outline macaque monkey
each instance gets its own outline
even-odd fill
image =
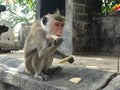
[[[58,10],[55,14],[50,14],[46,15],[39,20],[36,20],[33,24],[31,29],[25,41],[24,49],[25,61],[25,65],[26,69],[29,73],[33,74],[35,78],[39,78],[43,80],[48,80],[49,78],[48,76],[42,73],[47,71],[51,65],[53,61],[54,56],[53,58],[54,53],[61,44],[62,44],[63,40],[61,37],[65,23],[65,19],[63,15],[62,17],[59,12]]]
[[[45,75],[52,63],[53,62],[54,54],[58,47],[62,44],[63,40],[61,37],[65,23],[65,17],[60,15],[59,11],[58,11],[54,14],[50,14],[46,15],[39,20],[35,20],[35,21],[32,26],[30,31],[25,41],[24,47],[24,51],[25,63],[21,63],[17,68],[10,68],[4,65],[0,64],[0,67],[3,67],[7,69],[7,70],[19,72],[26,72],[26,71],[34,75],[35,78],[38,78],[42,80],[49,80],[49,77],[46,75]],[[67,62],[72,63],[74,60],[72,56],[68,56],[70,57],[65,58],[60,62],[63,63]],[[59,69],[58,67],[58,69],[56,68],[58,71]]]

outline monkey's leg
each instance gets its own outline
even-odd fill
[[[36,52],[34,56],[36,57],[33,59],[33,65],[35,72],[35,77],[36,77],[40,76],[38,75],[41,74],[42,70],[45,65],[44,66],[44,61],[45,63],[47,58],[48,59],[56,50],[63,41],[63,39],[59,38],[61,39],[58,39],[55,43],[55,45],[53,45],[49,47],[48,47],[45,49],[41,51],[42,50],[37,50],[41,53],[38,54],[36,50]],[[47,76],[45,74],[43,78],[42,76],[43,80],[47,80],[50,78]],[[47,56],[46,57],[46,55],[47,55]],[[52,62],[51,61],[51,63],[52,63]],[[49,64],[48,63],[48,65],[49,65]],[[40,78],[41,80],[41,77]]]
[[[32,57],[34,57],[34,52],[33,54],[34,50],[31,54],[30,52],[29,55],[25,56],[25,65],[26,69],[29,73],[34,74],[34,71],[32,65]]]
[[[44,81],[49,80],[49,77],[43,73],[42,74],[42,70],[44,65],[43,62],[44,64],[44,59],[41,59],[39,58],[37,53],[34,53],[34,55],[32,59],[32,64],[34,71],[34,76],[35,78],[39,78],[41,80],[46,80]],[[37,51],[36,50],[36,52],[37,52]]]
[[[38,54],[40,58],[46,58],[46,54],[48,58],[49,57],[57,50],[57,49],[61,44],[63,41],[63,39],[62,38],[58,38],[58,39],[54,41],[54,45],[51,46],[46,48],[45,49],[41,51],[40,49]],[[41,52],[42,52],[42,53],[41,54]]]
[[[49,68],[50,68],[51,65],[53,61],[53,56],[52,55],[46,59],[44,63],[43,71],[45,71]]]
[[[43,73],[42,72],[42,61],[40,66],[38,66],[38,65],[34,67],[35,71],[34,77],[36,78],[40,78],[38,79],[45,81],[49,80],[49,77]]]
[[[43,72],[48,75],[52,75],[61,70],[63,69],[59,66],[55,67],[57,66],[53,67],[50,67],[53,61],[54,56],[53,55],[51,56],[47,59],[46,60],[44,63],[44,67]]]
[[[47,71],[47,70],[51,65],[53,61],[53,57],[50,56],[56,51],[57,47],[58,46],[53,46],[49,47],[43,51],[40,55],[38,62],[35,63],[39,65],[37,66],[44,69],[43,70],[43,71]],[[38,71],[41,72],[41,71],[42,70]],[[47,56],[46,57],[46,55],[47,55]],[[41,67],[40,66],[41,64]]]
[[[34,68],[35,68],[35,78],[38,78],[42,80],[44,80],[46,81],[50,79],[49,76],[46,75],[47,73],[43,72],[46,71],[51,65],[53,61],[53,57],[48,57],[48,55],[47,56],[44,56],[44,58],[41,58],[42,56],[39,59],[38,54],[36,54],[37,58],[35,57],[37,61],[36,62],[34,62]],[[46,58],[47,57],[47,58]]]

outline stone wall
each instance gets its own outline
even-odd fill
[[[65,26],[64,30],[65,29],[63,33],[63,37],[64,41],[59,49],[60,52],[66,55],[72,54],[73,53],[77,53],[81,52],[90,51],[94,48],[93,47],[91,40],[93,28],[92,30],[92,24],[91,24],[92,22],[93,14],[98,13],[100,13],[101,12],[102,0],[65,0],[65,10],[62,11],[65,11],[66,22]],[[36,8],[37,10],[41,10],[41,0],[39,3],[37,0],[36,4]],[[36,12],[37,16],[35,17],[40,18],[40,13],[42,13],[42,11],[38,12]],[[45,4],[46,2],[45,6],[47,4],[48,0],[46,0],[46,1]],[[48,11],[52,11],[50,10],[52,9],[48,10]],[[55,6],[57,4],[56,2]],[[58,6],[60,6],[59,3]],[[56,8],[53,9],[56,10]],[[51,8],[53,5],[52,3],[52,5]],[[45,9],[44,7],[43,10]],[[42,0],[44,1],[45,1],[45,0]],[[64,0],[63,1],[64,3]]]
[[[101,10],[102,0],[73,0],[73,10],[74,8],[73,13],[73,43],[74,53],[89,51],[91,51],[91,50],[93,46],[91,41],[92,33],[92,26],[91,21],[92,23],[93,14],[100,12],[101,12]]]
[[[110,53],[119,54],[120,44],[120,12],[109,12],[111,13],[102,14],[98,16],[93,19],[93,25],[94,37],[96,37],[93,43],[94,47],[95,45],[95,50],[96,50],[100,52],[105,52]]]

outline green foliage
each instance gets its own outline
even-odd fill
[[[117,4],[120,4],[120,0],[103,0],[102,9],[103,14],[104,13],[107,12],[111,12],[113,7]]]
[[[17,1],[13,0],[9,0],[9,3],[4,2],[6,1],[3,2],[3,0],[0,0],[0,4],[3,5],[5,5],[7,9],[6,10],[6,11],[1,13],[0,16],[0,18],[4,19],[10,22],[11,26],[14,27],[17,23],[24,22],[30,22],[34,20],[35,14],[35,1],[31,0],[15,0]]]
[[[33,11],[34,11],[35,3],[35,1],[33,0],[17,0],[17,1],[20,5],[27,4],[30,10]]]

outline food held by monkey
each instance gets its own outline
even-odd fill
[[[74,62],[73,56],[71,55],[61,60],[60,63],[62,64],[67,62],[72,63]]]
[[[54,55],[54,53],[61,44],[62,44],[63,40],[61,37],[65,23],[65,17],[60,15],[59,11],[58,11],[54,14],[50,14],[46,15],[39,20],[36,20],[33,24],[31,29],[26,39],[24,47],[25,62],[25,66],[28,72],[32,74],[34,74],[35,79],[36,78],[39,78],[43,80],[48,80],[49,78],[48,76],[42,73],[47,71],[51,65],[53,61]]]
[[[56,35],[52,35],[50,36],[53,40],[57,40],[59,37],[60,39],[60,37]]]

